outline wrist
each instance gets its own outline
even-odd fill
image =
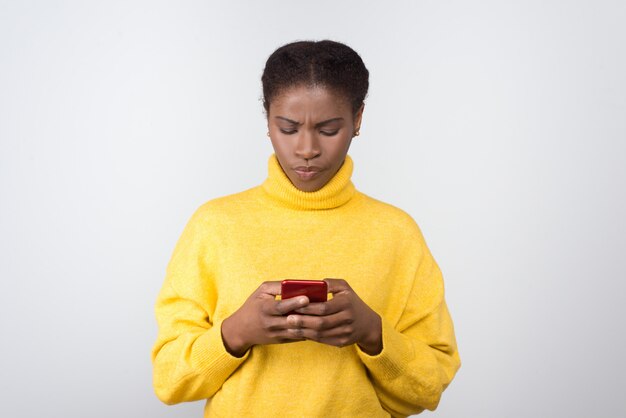
[[[230,316],[223,321],[221,325],[221,335],[224,346],[230,354],[236,357],[242,357],[250,347],[240,335],[237,331],[240,329],[234,320],[233,316]]]
[[[358,343],[359,347],[367,354],[373,356],[379,354],[382,350],[383,346],[382,341],[382,322],[381,317],[376,313],[371,323],[373,324],[370,330],[362,341]]]

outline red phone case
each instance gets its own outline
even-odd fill
[[[327,301],[327,283],[322,280],[283,280],[281,283],[281,299],[287,299],[303,295],[307,296],[311,303],[323,302]],[[294,313],[296,312],[291,311],[287,315]]]

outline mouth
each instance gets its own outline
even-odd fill
[[[303,180],[308,180],[314,177],[318,174],[320,170],[318,168],[312,167],[308,167],[308,169],[304,167],[299,167],[295,169],[294,170],[299,177]]]
[[[305,172],[316,171],[321,171],[321,167],[315,166],[298,166],[294,168],[294,170],[299,171]]]

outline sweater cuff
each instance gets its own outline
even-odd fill
[[[406,365],[410,363],[415,356],[413,346],[409,338],[401,333],[395,330],[391,324],[383,317],[381,317],[382,327],[382,337],[383,347],[380,353],[374,355],[370,355],[365,352],[355,343],[357,353],[364,364],[371,373],[375,376],[385,380],[392,380],[405,373]]]
[[[222,338],[221,331],[221,322],[214,323],[212,327],[194,341],[191,357],[192,364],[196,365],[200,373],[206,375],[209,379],[219,381],[224,381],[246,360],[250,353],[250,349],[241,357],[236,357],[227,351]]]

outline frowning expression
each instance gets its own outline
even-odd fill
[[[268,117],[268,127],[273,148],[283,170],[295,187],[306,192],[318,191],[332,178],[343,164],[355,132],[360,128],[363,106],[354,114],[348,99],[323,86],[302,86],[290,87],[273,99],[269,106]]]

